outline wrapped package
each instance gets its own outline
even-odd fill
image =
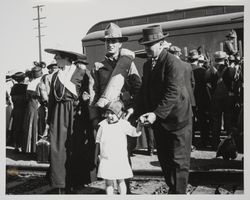
[[[111,101],[113,101],[118,100],[122,89],[126,79],[128,76],[130,68],[134,58],[134,54],[130,54],[131,51],[130,51],[126,49],[122,49],[120,58],[119,59],[111,75],[110,79],[104,92],[101,96],[99,100],[97,101],[96,106],[103,108],[108,103]]]

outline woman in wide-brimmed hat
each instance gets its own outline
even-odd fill
[[[53,49],[45,49],[46,53],[54,54],[54,58],[59,69],[52,77],[48,106],[48,118],[47,122],[49,126],[49,132],[51,144],[51,163],[50,167],[51,181],[52,186],[58,189],[58,193],[72,193],[72,187],[85,184],[90,182],[90,172],[91,164],[89,160],[91,151],[91,141],[94,145],[94,138],[91,138],[87,131],[86,132],[88,121],[88,113],[86,107],[86,103],[83,102],[82,97],[83,92],[88,90],[88,83],[84,84],[86,71],[74,63],[80,59],[82,60],[86,60],[86,55],[68,51]]]

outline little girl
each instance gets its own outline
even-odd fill
[[[114,194],[114,189],[113,182],[117,180],[118,189],[119,193],[125,195],[127,191],[126,185],[124,179],[131,178],[133,175],[132,170],[129,164],[128,158],[127,145],[127,140],[126,135],[129,135],[133,137],[137,137],[141,135],[141,127],[138,125],[137,129],[130,124],[127,120],[121,119],[122,113],[123,104],[119,101],[115,101],[110,103],[106,106],[105,119],[99,123],[100,126],[97,133],[96,140],[97,145],[100,149],[100,156],[99,154],[100,161],[98,169],[97,177],[105,179],[106,187],[106,194]]]

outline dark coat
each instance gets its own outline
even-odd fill
[[[188,62],[183,62],[184,66],[185,64],[185,69],[186,69],[184,74],[185,80],[185,85],[187,89],[189,94],[190,100],[192,106],[196,106],[196,103],[194,95],[195,83],[194,75],[193,72],[191,64],[187,63]]]
[[[177,58],[173,55],[169,53],[164,49],[161,53],[153,70],[151,70],[152,66],[151,60],[149,60],[144,64],[143,69],[143,73],[142,86],[137,99],[137,103],[136,108],[140,114],[148,112],[153,112],[157,115],[156,125],[158,121],[166,130],[176,130],[180,129],[184,127],[190,123],[192,114],[191,105],[188,92],[185,86],[185,82],[184,77],[185,67],[182,61]]]
[[[198,67],[194,69],[193,72],[195,80],[195,85],[194,94],[196,102],[197,107],[201,108],[208,108],[210,104],[210,96],[209,91],[207,87],[205,76],[206,72],[206,69],[201,67]]]

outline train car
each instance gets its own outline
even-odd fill
[[[236,45],[242,54],[243,44],[244,20],[244,5],[224,5],[222,6],[211,6],[201,7],[179,10],[175,10],[167,12],[145,15],[126,18],[103,21],[96,24],[90,29],[82,40],[83,52],[87,54],[89,64],[90,68],[94,62],[103,60],[105,51],[104,43],[98,39],[104,37],[104,28],[111,22],[116,23],[122,30],[122,35],[130,37],[127,42],[123,43],[123,47],[135,51],[145,48],[139,44],[138,41],[142,36],[142,29],[148,26],[158,24],[162,26],[164,32],[168,32],[169,36],[166,40],[174,45],[179,46],[182,50],[185,56],[189,50],[198,48],[199,47],[209,55],[210,55],[216,51],[221,50],[222,44],[226,39],[228,32],[233,29],[237,35],[237,40]],[[137,57],[135,61],[137,67],[141,74],[142,66],[145,60]]]

